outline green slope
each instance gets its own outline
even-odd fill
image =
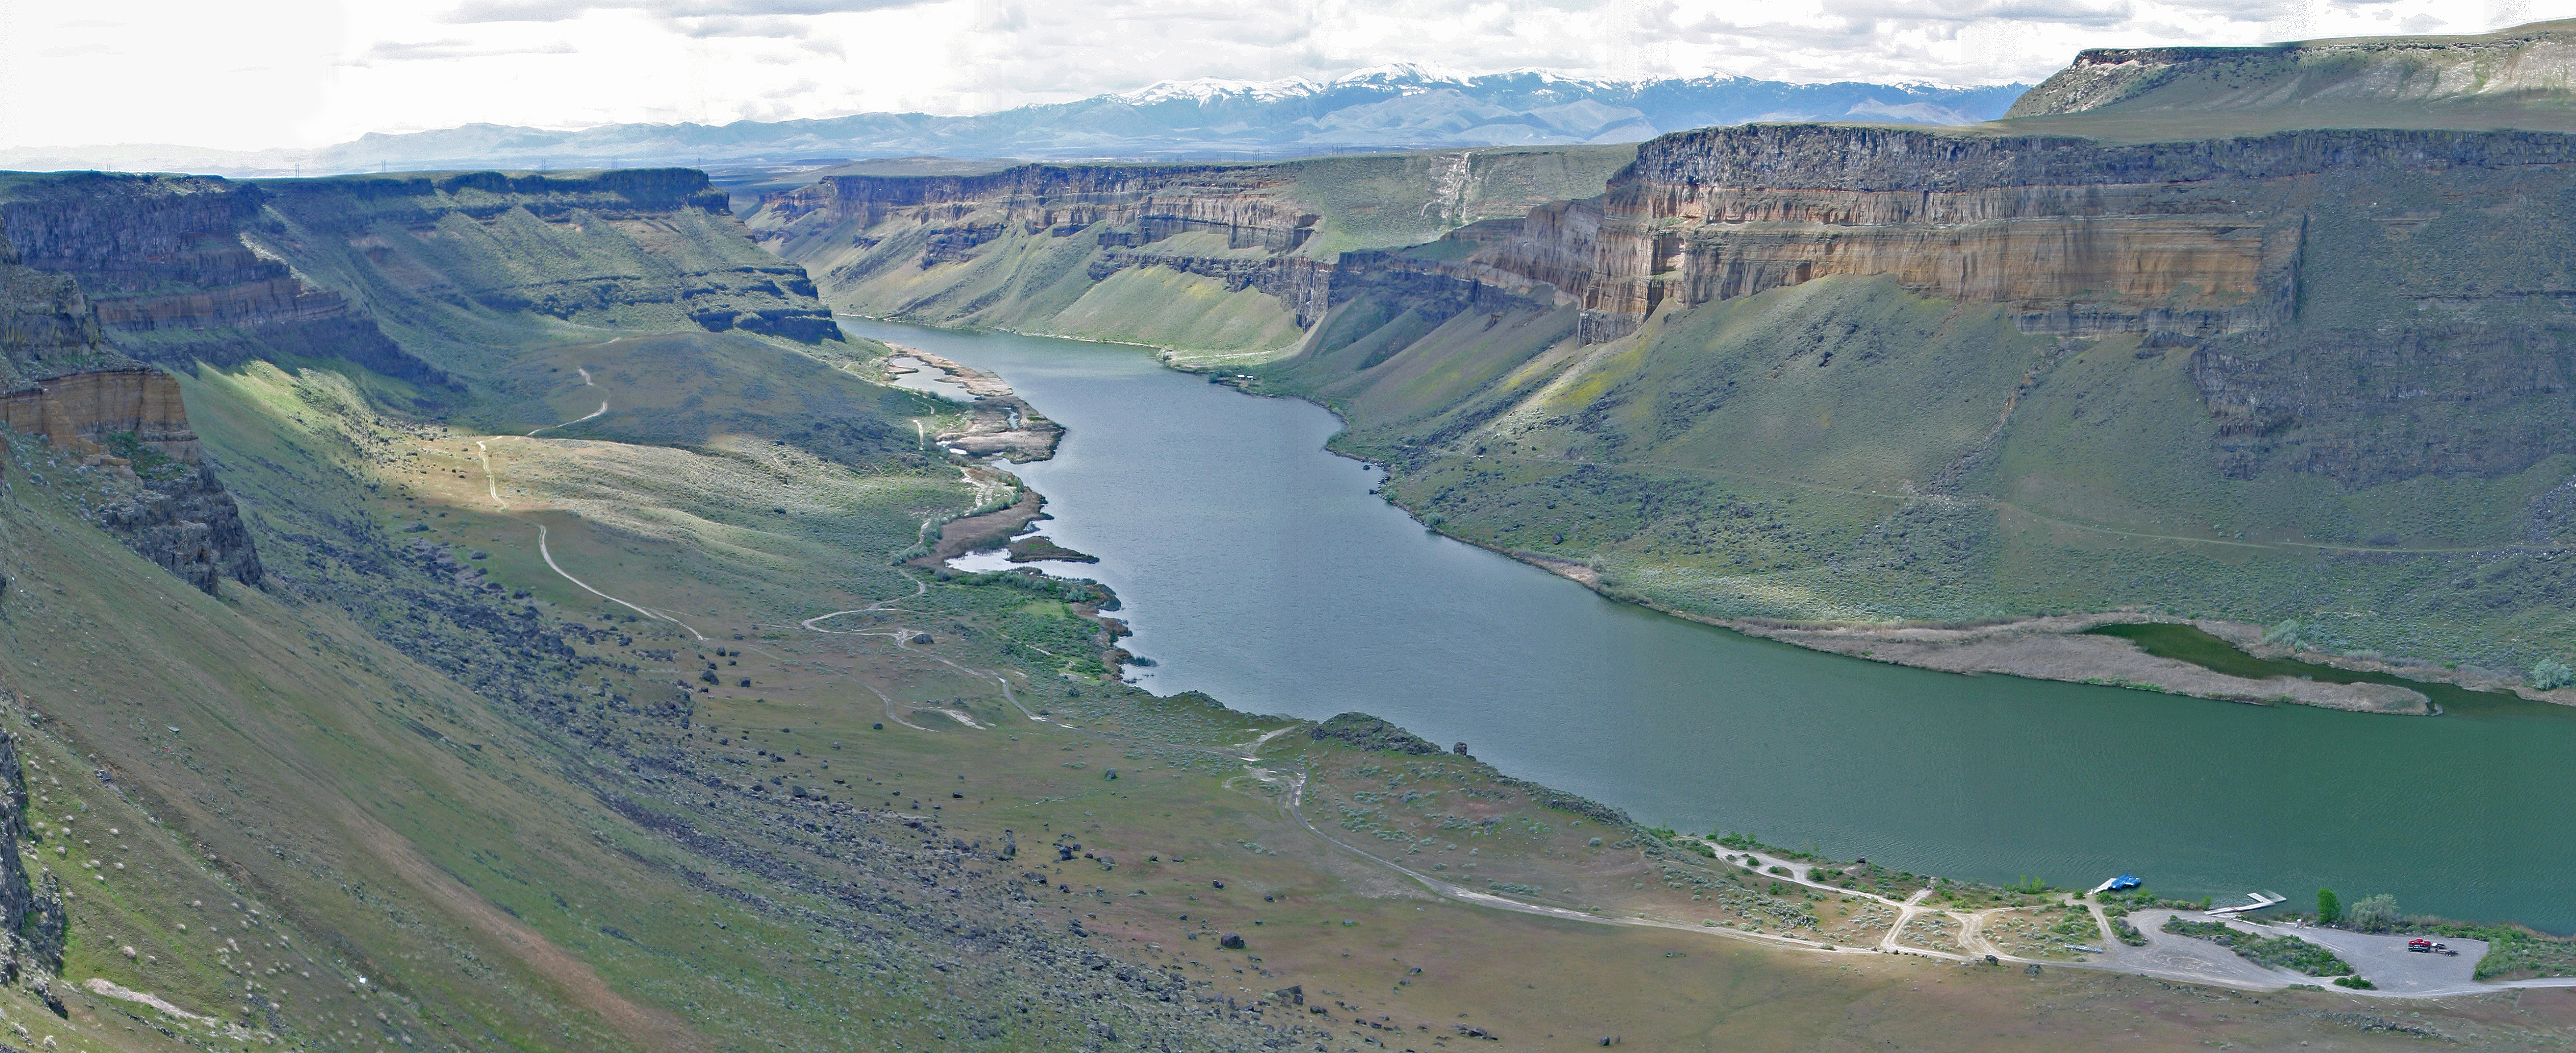
[[[2087,50],[2075,63],[2020,97],[1999,124],[2014,131],[2058,132],[2137,140],[2264,133],[2294,128],[2408,128],[2576,131],[2576,82],[2563,57],[2576,41],[2576,22],[2533,23],[2482,35],[2373,37],[2318,40],[2245,48],[2191,47]]]
[[[1835,278],[1655,317],[1641,333],[1615,344],[1531,346],[1461,338],[1487,330],[1483,315],[1456,320],[1374,360],[1331,348],[1335,322],[1310,352],[1260,369],[1268,389],[1309,394],[1344,410],[1353,425],[1336,446],[1390,465],[1389,494],[1447,532],[1495,548],[1594,564],[1608,591],[1697,615],[1845,621],[1962,620],[2129,608],[2268,623],[2304,619],[2312,646],[2517,667],[2576,643],[2555,548],[2529,546],[2535,501],[2576,469],[2576,457],[2536,450],[2491,472],[2416,473],[2343,485],[2294,458],[2273,459],[2242,479],[2223,472],[2234,437],[2204,407],[2187,349],[2142,348],[2136,335],[2077,342],[2019,333],[2003,309],[1915,298],[1882,279]],[[2490,428],[2517,414],[2560,414],[2557,393],[2537,392],[2482,412]]]

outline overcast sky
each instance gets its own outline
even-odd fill
[[[1130,89],[1168,78],[1321,78],[1388,61],[1430,62],[1472,73],[1536,66],[1582,76],[1637,77],[1723,73],[1792,81],[2037,82],[2083,47],[2254,43],[2348,35],[2475,33],[2540,19],[2576,17],[2576,0],[1392,0],[1290,0],[1244,3],[1174,0],[260,0],[232,5],[204,0],[0,1],[0,147],[151,142],[239,149],[324,145],[372,131],[414,131],[482,121],[564,128],[625,121],[704,121],[832,116],[880,109],[962,114]]]

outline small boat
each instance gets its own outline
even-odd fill
[[[2102,893],[2108,891],[2124,891],[2141,887],[2142,881],[2131,874],[2124,873],[2095,887],[2088,895]]]

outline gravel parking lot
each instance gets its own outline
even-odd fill
[[[2266,925],[2243,923],[2237,927],[2268,935],[2291,936],[2329,948],[2382,991],[2403,994],[2426,994],[2483,988],[2472,979],[2476,962],[2488,951],[2486,942],[2463,939],[2443,939],[2459,956],[2407,952],[2408,934],[2378,935],[2288,924]]]

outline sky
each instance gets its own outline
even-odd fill
[[[2576,0],[1376,0],[429,0],[255,0],[231,5],[191,0],[0,0],[0,148],[153,142],[239,150],[318,147],[372,132],[418,131],[478,122],[568,128],[618,122],[770,120],[881,111],[965,114],[1135,89],[1167,78],[1323,79],[1373,64],[1416,61],[1475,74],[1535,66],[1575,76],[1628,78],[1722,74],[1791,81],[2038,82],[2085,47],[2248,44],[2339,36],[2477,33],[2543,19],[2576,17]]]

